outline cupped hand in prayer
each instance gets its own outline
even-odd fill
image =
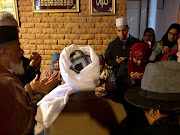
[[[35,92],[43,93],[47,94],[48,93],[56,87],[58,83],[58,80],[57,73],[53,74],[51,77],[47,77],[40,80],[38,80],[38,75],[36,75],[36,76],[32,82],[33,87],[32,87]]]
[[[30,61],[31,60],[29,65],[31,66],[35,69],[36,69],[40,66],[42,58],[43,57],[39,56],[41,55],[36,52],[33,52],[30,57]]]
[[[165,46],[161,48],[163,49],[162,50],[163,54],[166,54],[172,50],[167,46]]]
[[[95,87],[97,88],[93,91],[95,91],[95,95],[98,97],[102,97],[106,95],[107,93],[106,89],[105,88],[105,83],[100,87]]]
[[[116,56],[116,62],[119,64],[127,58],[125,57],[120,57]]]
[[[142,79],[143,75],[143,73],[133,72],[132,73],[131,71],[130,76],[133,80],[138,79]]]

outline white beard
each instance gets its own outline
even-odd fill
[[[10,67],[13,73],[17,74],[18,75],[24,75],[25,72],[24,69],[22,60],[20,64],[16,64],[11,61],[10,63]]]

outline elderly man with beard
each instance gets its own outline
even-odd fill
[[[22,55],[21,58],[21,63],[18,65],[14,65],[12,70],[13,72],[24,85],[27,85],[25,84],[29,83],[35,78],[36,74],[40,75],[40,71],[39,68],[40,70],[41,59],[42,59],[40,55],[36,52],[32,52],[30,59],[26,58]],[[0,12],[0,26],[14,26],[18,27],[18,24],[13,15],[9,12],[3,11],[4,12]],[[23,66],[23,67],[21,66],[22,64]]]
[[[20,65],[21,61],[21,56],[23,55],[23,51],[20,46],[20,43],[18,37],[18,30],[16,26],[0,26],[0,109],[1,107],[0,117],[1,121],[0,126],[0,134],[3,135],[28,135],[32,134],[32,132],[35,121],[34,119],[36,111],[36,103],[44,96],[44,92],[48,92],[52,90],[58,81],[57,77],[53,79],[48,78],[38,81],[38,75],[29,85],[31,89],[31,95],[30,95],[24,90],[24,86],[23,85],[19,80],[13,73],[12,69],[14,69],[14,67],[18,65],[18,68],[24,68]]]

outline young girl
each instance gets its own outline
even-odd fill
[[[102,74],[100,74],[96,89],[95,90],[95,95],[99,97],[101,97],[111,93],[114,89],[115,91],[117,87],[116,85],[115,74],[112,69],[105,67],[105,61],[103,55],[98,55],[99,57],[100,69],[100,73]]]
[[[54,53],[52,56],[51,65],[42,72],[40,76],[40,79],[42,79],[46,77],[50,77],[54,75],[55,73],[58,78],[59,82],[58,82],[57,86],[61,84],[63,79],[62,78],[60,71],[59,65],[59,61],[60,55],[59,53]]]
[[[142,79],[146,64],[148,63],[148,58],[150,49],[149,48],[148,44],[139,42],[139,43],[134,44],[131,49],[130,58],[129,57],[127,65],[128,73],[128,77],[130,77],[132,81],[132,84],[138,84],[136,85],[140,84],[141,80]]]

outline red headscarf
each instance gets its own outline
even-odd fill
[[[144,73],[145,67],[148,61],[149,51],[149,45],[145,43],[139,42],[135,44],[131,47],[131,51],[130,56],[127,63],[128,75],[129,77],[130,75],[130,73],[133,72]],[[133,58],[142,57],[144,60],[142,64],[142,66],[139,66],[134,63],[132,58],[135,57]]]

